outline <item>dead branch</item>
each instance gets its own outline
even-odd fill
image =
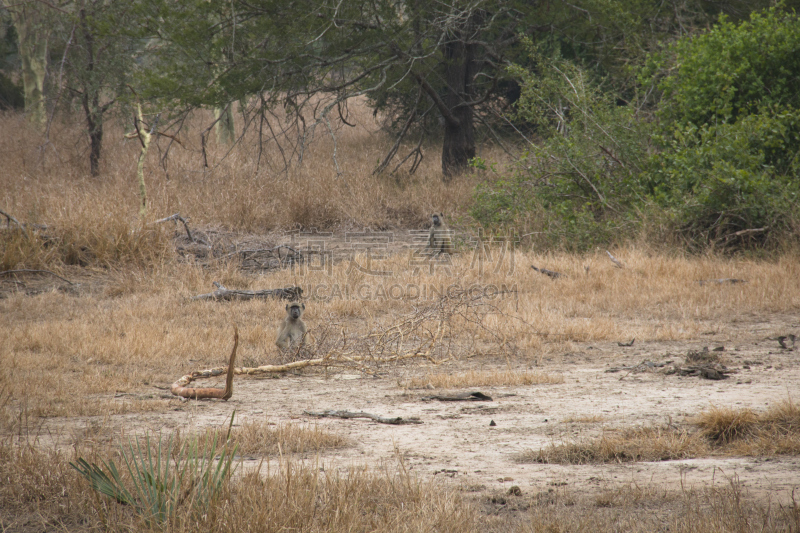
[[[754,228],[741,230],[730,234],[724,237],[725,242],[733,238],[751,234],[763,232],[769,229],[769,225],[761,228]]]
[[[271,248],[251,249],[237,250],[219,257],[213,258],[212,261],[218,261],[233,256],[241,255],[243,261],[249,258],[247,257],[262,253],[269,254],[273,257],[277,257],[278,263],[282,266],[293,261],[303,261],[304,257],[303,252],[296,249],[288,245],[279,245]],[[260,268],[271,268],[268,262],[259,264]],[[284,255],[280,254],[282,249],[288,250]],[[307,253],[312,253],[315,251],[310,251]]]
[[[628,342],[622,343],[624,342],[618,342],[618,346],[623,347],[632,347],[635,341],[635,337]]]
[[[187,385],[197,378],[193,375],[187,375],[182,377],[171,385],[171,390],[172,394],[180,397],[196,399],[211,398],[221,399],[226,401],[233,396],[233,387],[234,365],[238,344],[238,327],[234,325],[234,344],[226,371],[226,385],[224,389],[212,388],[197,388],[187,387]]]
[[[193,237],[188,225],[187,219],[181,217],[179,212],[168,217],[153,222],[153,224],[157,224],[172,221],[178,222],[179,221],[183,223],[185,230],[190,241],[194,242],[198,242],[207,246],[210,244],[201,239],[196,239]]]
[[[556,278],[564,277],[564,275],[558,272],[552,271],[544,268],[540,269],[532,265],[531,264],[531,268],[540,273],[548,276],[553,279],[558,279]]]
[[[624,267],[623,263],[622,263],[617,259],[607,250],[606,252],[608,256],[614,265],[618,268],[623,269]]]
[[[480,392],[476,391],[449,395],[434,395],[422,397],[421,400],[426,401],[436,400],[443,401],[493,401],[491,397]]]
[[[7,220],[7,226],[10,227],[10,223],[13,222],[18,226],[21,230],[25,228],[23,226],[16,218],[2,210],[0,210],[0,215],[5,216]]]
[[[457,342],[453,335],[458,335],[461,329],[453,327],[452,320],[464,320],[481,325],[483,315],[499,312],[496,307],[465,290],[459,293],[453,292],[400,318],[396,322],[370,330],[357,336],[348,335],[346,329],[330,323],[321,324],[316,330],[313,341],[304,343],[297,351],[298,360],[278,365],[265,365],[253,368],[234,368],[232,373],[251,375],[288,372],[313,367],[343,367],[369,373],[372,367],[423,358],[434,365],[453,358],[452,349],[469,350],[471,344]],[[181,378],[179,385],[184,387],[196,379],[219,376],[229,371],[229,367],[221,367],[193,372]],[[509,340],[495,334],[494,338],[502,351]],[[472,393],[471,400],[492,400],[481,393]]]
[[[234,290],[228,289],[218,282],[214,282],[214,285],[219,288],[215,292],[199,295],[190,299],[195,300],[248,300],[261,298],[266,299],[285,299],[291,301],[299,300],[302,296],[302,288],[296,286],[276,289],[254,291],[246,290]]]
[[[49,274],[62,280],[69,284],[74,286],[75,284],[69,280],[54,273],[48,270],[28,269],[20,269],[18,270],[9,270],[0,272],[0,275],[22,273],[44,273]]]
[[[407,419],[400,417],[393,417],[389,418],[369,413],[361,412],[356,412],[337,410],[329,410],[325,411],[319,412],[304,411],[304,413],[310,416],[321,417],[330,417],[347,419],[362,418],[367,418],[379,423],[395,425],[412,424],[422,424],[422,421],[415,417]]]
[[[702,286],[707,283],[714,283],[721,284],[728,283],[732,284],[741,283],[747,283],[747,280],[731,278],[724,278],[722,279],[696,280],[696,282]]]

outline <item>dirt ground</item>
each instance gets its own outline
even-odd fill
[[[433,368],[395,367],[378,376],[342,373],[310,373],[272,377],[237,377],[234,396],[229,402],[171,400],[172,409],[165,413],[120,415],[109,418],[50,419],[42,430],[47,435],[75,435],[100,423],[120,430],[133,427],[155,431],[225,426],[235,408],[238,424],[246,420],[307,422],[351,438],[353,446],[305,458],[327,468],[345,469],[353,465],[377,466],[402,455],[406,466],[420,477],[445,476],[471,492],[506,490],[515,484],[525,493],[564,487],[580,493],[612,489],[617,486],[654,484],[669,490],[727,485],[735,478],[754,495],[786,502],[800,486],[800,461],[797,457],[705,458],[686,460],[598,465],[520,464],[514,460],[517,453],[625,427],[679,423],[712,405],[760,409],[789,398],[796,400],[800,376],[799,351],[783,350],[774,338],[776,332],[799,331],[800,322],[796,316],[755,316],[739,325],[734,335],[709,334],[692,342],[651,343],[622,347],[614,343],[583,344],[576,351],[547,359],[534,370],[563,375],[565,383],[514,387],[486,387],[479,390],[492,397],[492,402],[449,402],[421,400],[432,391],[402,389],[399,382],[428,371],[443,372],[523,366],[512,362],[472,364],[462,361]],[[635,366],[644,361],[659,362],[683,360],[688,350],[724,347],[722,359],[735,373],[723,381],[634,370],[607,371],[616,367]],[[418,417],[423,424],[393,426],[362,419],[311,418],[303,411],[356,410],[384,416]],[[260,464],[260,457],[243,457],[245,469]],[[140,390],[141,395],[169,395],[159,388]],[[121,394],[116,401],[125,402],[127,396]]]

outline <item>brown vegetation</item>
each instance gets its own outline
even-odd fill
[[[196,128],[162,161],[169,139],[155,139],[145,166],[149,192],[148,217],[139,219],[135,171],[138,147],[109,126],[106,154],[99,178],[88,178],[84,144],[71,142],[73,127],[56,123],[47,144],[14,115],[0,116],[0,207],[25,225],[22,230],[0,218],[0,271],[44,269],[58,276],[28,271],[0,275],[0,480],[0,529],[131,530],[143,527],[132,511],[97,496],[67,463],[80,455],[96,461],[114,456],[119,430],[102,425],[91,438],[71,438],[38,430],[54,419],[68,429],[77,417],[179,412],[181,418],[198,407],[169,395],[169,384],[186,372],[223,365],[230,348],[232,324],[238,326],[240,363],[248,368],[279,361],[274,346],[275,327],[284,314],[281,302],[257,301],[227,303],[190,300],[219,282],[230,288],[258,290],[298,285],[306,290],[307,321],[317,340],[304,348],[310,357],[360,352],[362,359],[340,357],[304,376],[318,378],[344,371],[373,376],[391,373],[391,387],[433,387],[558,386],[572,377],[532,369],[554,355],[573,352],[578,343],[614,343],[636,337],[636,344],[694,339],[706,332],[734,332],[750,314],[794,314],[800,307],[800,262],[791,254],[758,261],[742,257],[690,256],[636,242],[612,251],[626,266],[617,270],[602,249],[582,256],[532,249],[525,237],[513,251],[496,242],[485,256],[469,240],[476,237],[466,213],[479,172],[443,184],[437,157],[426,158],[416,175],[371,176],[387,141],[368,128],[344,129],[338,143],[341,176],[335,172],[329,139],[319,138],[303,164],[281,172],[277,152],[261,155],[248,139],[228,152],[211,146],[209,168],[203,168]],[[460,493],[457,487],[415,477],[399,465],[389,469],[347,469],[288,456],[256,473],[241,470],[226,489],[227,499],[202,520],[185,515],[171,529],[357,531],[524,531],[608,529],[743,530],[785,531],[798,523],[798,506],[774,507],[750,500],[738,485],[726,490],[657,493],[638,489],[584,497],[561,491],[498,497],[495,501]],[[699,416],[692,431],[670,427],[609,431],[597,442],[541,450],[547,461],[573,463],[689,457],[705,454],[799,454],[797,409],[784,406],[766,412],[713,410]],[[391,278],[367,274],[342,259],[327,270],[248,267],[236,250],[290,243],[289,229],[335,229],[331,244],[342,245],[341,231],[364,228],[393,230],[397,240],[375,266],[392,272]],[[354,445],[347,437],[314,426],[247,422],[231,431],[240,453],[261,456],[316,453]],[[424,230],[433,211],[444,211],[456,230],[458,254],[446,268],[414,268],[409,230]],[[153,221],[179,211],[205,244],[188,242],[183,229]],[[384,357],[405,352],[431,366],[423,372],[410,363]],[[135,417],[124,419],[126,436],[147,432]],[[573,417],[575,423],[613,423],[613,415]],[[699,285],[697,279],[742,278],[749,283]],[[335,297],[333,291],[364,288],[369,297]],[[532,264],[565,274],[554,280],[529,269]],[[508,370],[466,370],[501,361]],[[387,294],[391,284],[425,289]],[[640,506],[655,510],[652,517],[640,522]],[[236,385],[254,377],[236,376]]]
[[[759,414],[749,409],[713,408],[696,416],[691,427],[649,427],[604,431],[600,437],[586,442],[570,442],[552,445],[544,449],[527,451],[519,454],[518,460],[522,462],[573,464],[585,464],[611,462],[659,461],[718,455],[747,456],[800,455],[800,408],[791,401],[785,401]]]

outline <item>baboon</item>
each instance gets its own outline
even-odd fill
[[[429,234],[427,249],[435,255],[442,253],[452,254],[454,250],[453,245],[451,232],[444,221],[443,213],[434,213],[432,216],[432,223]]]
[[[301,318],[305,309],[305,305],[297,302],[289,303],[285,307],[287,314],[279,330],[277,339],[275,344],[282,350],[286,350],[294,344],[298,342],[303,342],[307,330],[306,326]]]

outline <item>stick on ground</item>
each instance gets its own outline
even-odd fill
[[[405,419],[401,417],[384,417],[370,413],[360,412],[354,412],[342,410],[328,410],[326,411],[318,412],[304,411],[304,413],[310,416],[321,417],[331,417],[347,419],[360,418],[366,418],[371,419],[379,423],[395,425],[412,424],[422,424],[422,421],[417,418],[413,418]]]
[[[194,379],[191,375],[184,376],[175,382],[171,387],[172,394],[180,397],[196,399],[211,398],[221,399],[226,401],[233,396],[233,387],[234,365],[238,344],[238,327],[234,325],[234,345],[229,360],[229,364],[227,368],[226,385],[224,389],[212,388],[195,388],[186,386]]]
[[[477,392],[470,392],[448,395],[435,395],[427,396],[420,398],[424,401],[436,400],[443,401],[492,401],[491,397],[480,392],[476,391]]]

